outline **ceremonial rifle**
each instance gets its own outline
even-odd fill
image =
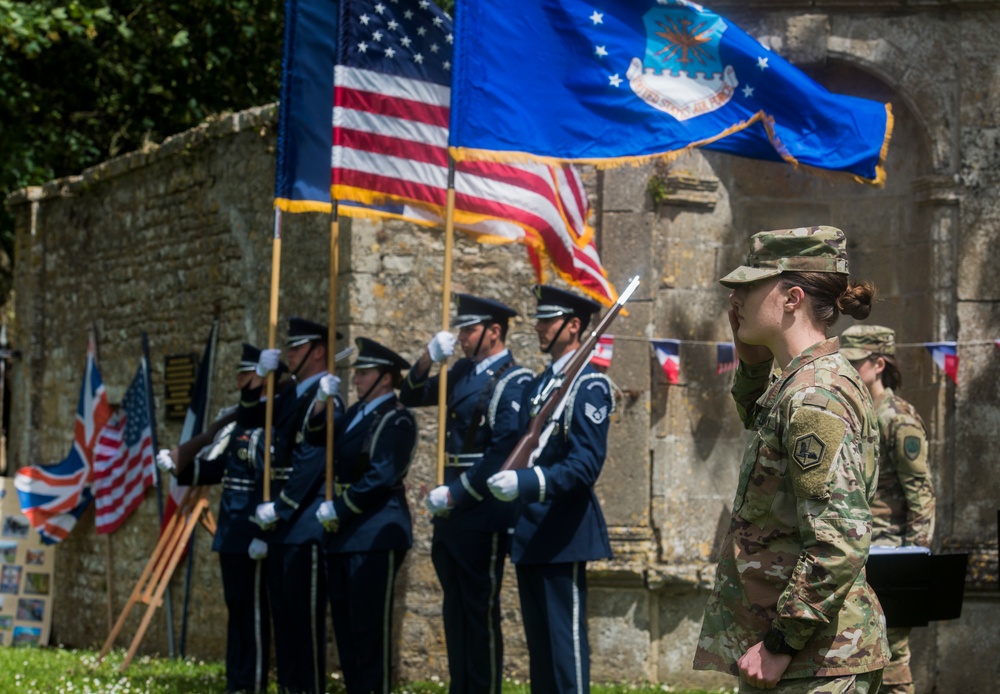
[[[567,397],[584,366],[588,363],[600,337],[605,333],[640,283],[639,276],[630,279],[629,284],[599,323],[581,344],[562,371],[554,375],[539,394],[531,400],[531,419],[527,430],[501,467],[501,471],[522,469],[532,466],[545,447],[567,403]]]

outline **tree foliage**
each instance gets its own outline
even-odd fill
[[[16,189],[79,172],[106,159],[142,147],[144,141],[155,141],[193,126],[214,114],[276,101],[279,90],[284,5],[278,0],[144,0],[140,2],[119,0],[0,0],[0,197]],[[11,252],[12,218],[3,211],[0,226],[4,250]]]

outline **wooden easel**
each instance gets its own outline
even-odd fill
[[[163,598],[175,569],[183,556],[189,540],[199,521],[214,536],[216,529],[215,519],[209,509],[207,497],[208,488],[203,486],[188,488],[177,510],[162,533],[154,551],[101,650],[97,661],[98,665],[109,652],[122,629],[133,607],[140,602],[148,606],[121,666],[121,672],[127,668],[135,654],[147,630],[156,609],[163,604]]]

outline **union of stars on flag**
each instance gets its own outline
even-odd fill
[[[452,19],[428,0],[389,0],[385,2],[345,0],[341,5],[334,84],[334,94],[331,198],[335,200],[390,207],[377,216],[395,216],[438,226],[445,215],[449,165],[448,144],[451,101]],[[454,185],[456,193],[455,222],[461,228],[492,242],[522,241],[527,245],[542,280],[547,258],[562,278],[608,306],[618,297],[601,264],[587,219],[590,207],[581,178],[573,166],[484,162],[463,162],[457,166]],[[353,206],[342,207],[345,216],[366,216],[377,213]]]

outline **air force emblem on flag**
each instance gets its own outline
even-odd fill
[[[608,408],[606,405],[600,408],[596,407],[590,403],[584,403],[584,414],[592,421],[596,424],[600,424],[607,418]]]
[[[722,64],[719,53],[720,39],[728,26],[722,18],[693,3],[682,0],[672,0],[669,4],[662,2],[643,14],[646,36],[645,60],[633,57],[626,74],[633,92],[649,105],[682,121],[719,109],[730,101],[739,83],[733,66]]]

